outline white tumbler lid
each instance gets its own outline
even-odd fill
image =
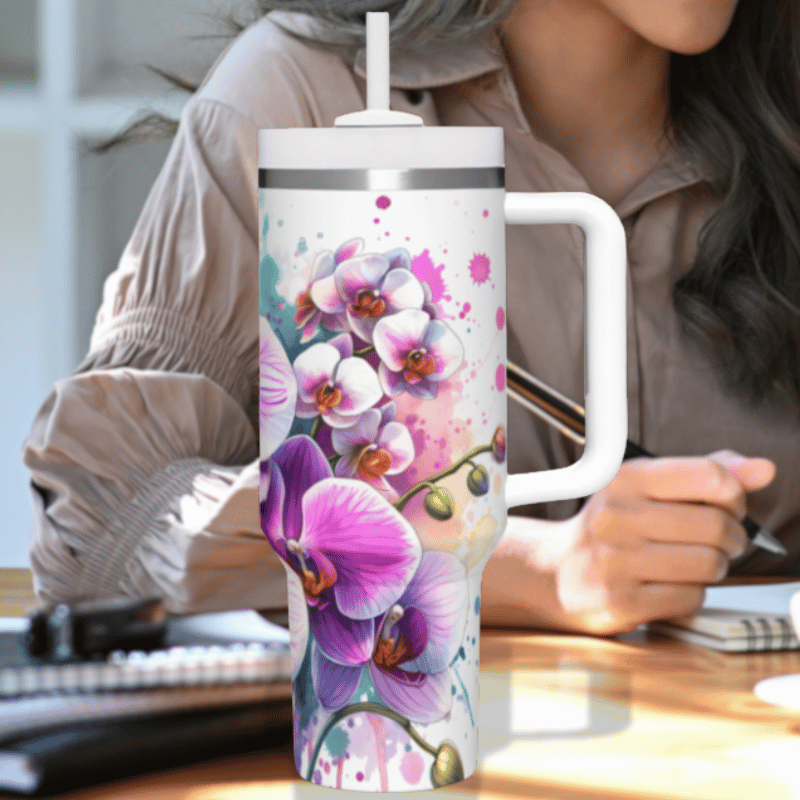
[[[425,127],[420,116],[389,110],[389,14],[385,12],[367,12],[366,17],[367,70],[367,109],[337,117],[334,128],[270,129],[258,131],[258,167],[265,170],[408,169],[441,169],[502,168],[504,164],[503,128],[497,127]]]
[[[262,169],[423,169],[504,167],[503,129],[499,127],[459,127],[387,126],[378,127],[307,128],[297,129],[267,129],[258,131],[258,166]]]

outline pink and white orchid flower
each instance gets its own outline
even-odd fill
[[[421,309],[425,301],[424,287],[411,271],[411,261],[407,250],[399,248],[384,254],[371,253],[357,256],[341,263],[334,272],[334,279],[339,296],[345,303],[347,317],[351,330],[364,341],[372,342],[374,327],[380,319],[404,309]]]
[[[328,330],[339,331],[349,331],[348,322],[344,303],[338,296],[333,276],[336,267],[342,262],[353,257],[363,247],[363,240],[359,238],[345,242],[334,252],[327,250],[320,253],[316,257],[310,281],[307,289],[299,293],[295,301],[296,309],[293,320],[303,332],[299,343],[304,344],[314,337],[318,331],[320,323]]]
[[[386,394],[393,397],[405,392],[422,399],[434,399],[438,393],[438,384],[452,375],[461,366],[464,356],[463,344],[445,322],[431,319],[426,311],[415,309],[408,309],[380,319],[374,329],[373,343],[381,361],[378,372],[381,384]]]
[[[397,475],[410,466],[414,458],[414,445],[408,428],[395,420],[397,407],[395,402],[391,401],[380,408],[373,408],[366,411],[354,426],[343,429],[335,429],[332,433],[332,446],[341,457],[337,463],[334,471],[337,476],[364,480],[388,498],[397,496],[383,475]]]
[[[297,417],[310,418],[320,415],[327,424],[334,428],[345,428],[356,424],[363,413],[377,403],[383,395],[378,377],[374,370],[363,358],[353,357],[353,344],[351,334],[342,334],[324,343],[317,343],[307,348],[296,358],[293,366],[298,386]]]

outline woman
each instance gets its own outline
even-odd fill
[[[613,482],[584,503],[549,504],[513,518],[484,575],[483,620],[606,634],[627,630],[648,619],[693,611],[702,602],[703,587],[735,569],[792,573],[800,548],[800,498],[790,489],[799,459],[798,280],[800,212],[798,0],[685,0],[670,9],[652,0],[521,0],[496,4],[452,0],[438,5],[412,2],[358,4],[307,2],[314,17],[282,14],[262,18],[233,43],[185,109],[176,139],[116,272],[108,280],[88,356],[73,376],[59,383],[40,411],[25,447],[38,513],[31,558],[38,591],[46,601],[132,592],[164,595],[174,611],[283,605],[286,579],[257,521],[256,129],[332,125],[335,116],[364,107],[364,73],[350,65],[352,32],[363,33],[364,6],[392,12],[397,49],[393,56],[392,107],[421,115],[427,125],[500,125],[505,129],[508,190],[589,190],[613,204],[627,229],[629,250],[628,333],[629,436],[663,458],[626,462]],[[582,397],[582,243],[570,227],[511,227],[507,235],[509,357],[571,397]],[[509,407],[509,471],[565,466],[579,456],[572,444],[515,406]],[[790,553],[784,561],[750,547],[740,524],[747,500],[750,513],[782,539]],[[321,37],[338,43],[321,48],[308,42]]]

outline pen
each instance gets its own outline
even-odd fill
[[[585,412],[581,406],[558,392],[513,363],[507,365],[507,389],[510,397],[573,440],[581,444],[585,443]],[[748,516],[741,521],[749,538],[755,545],[772,552],[784,555],[788,552],[773,535]],[[632,441],[627,440],[623,458],[646,457],[654,457],[654,455]]]

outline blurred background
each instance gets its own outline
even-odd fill
[[[89,148],[112,137],[143,112],[153,109],[176,119],[189,96],[149,69],[149,65],[198,83],[232,34],[227,19],[252,20],[254,3],[241,0],[0,0],[0,343],[0,371],[5,385],[0,394],[0,483],[3,506],[0,516],[0,567],[27,566],[31,518],[28,477],[21,461],[21,447],[34,415],[56,380],[70,373],[85,355],[105,277],[114,269],[169,147],[167,138],[138,141],[98,155]]]

